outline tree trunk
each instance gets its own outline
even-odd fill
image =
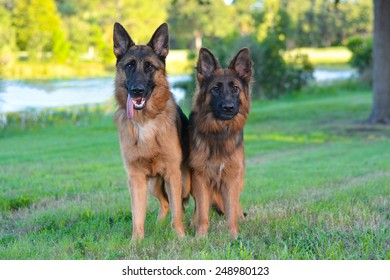
[[[373,105],[369,120],[371,124],[381,123],[382,124],[390,124],[390,0],[374,0],[374,30],[373,53]]]
[[[194,32],[195,40],[195,47],[198,52],[202,46],[202,34],[199,30],[195,30]]]

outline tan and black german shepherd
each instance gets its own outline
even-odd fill
[[[115,96],[119,107],[115,114],[115,120],[118,130],[121,152],[128,177],[128,185],[131,197],[133,230],[132,235],[132,240],[143,238],[147,203],[147,189],[160,201],[160,208],[158,218],[162,219],[167,215],[170,207],[172,217],[172,224],[179,237],[185,236],[182,220],[182,199],[188,197],[190,190],[190,179],[189,170],[186,166],[186,160],[188,156],[188,120],[176,104],[168,84],[165,67],[165,60],[169,51],[169,43],[168,26],[165,22],[156,30],[148,44],[144,45],[136,45],[121,24],[115,22],[113,39],[114,43],[114,53],[117,59],[116,65]]]
[[[209,223],[209,213],[210,205],[225,214],[229,233],[233,239],[238,238],[238,219],[244,217],[239,200],[241,192],[244,186],[244,173],[245,169],[244,154],[243,130],[250,108],[250,85],[252,73],[252,65],[248,48],[241,49],[230,63],[227,69],[222,69],[212,53],[203,47],[199,53],[197,65],[197,90],[194,97],[194,102],[189,122],[190,144],[190,165],[192,169],[192,188],[191,192],[195,200],[194,222],[196,226],[196,235],[201,236],[207,234]]]

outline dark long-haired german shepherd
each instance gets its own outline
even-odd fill
[[[114,43],[114,53],[117,59],[116,65],[115,96],[119,107],[115,115],[115,121],[118,129],[121,151],[128,178],[128,186],[131,194],[133,227],[132,240],[143,238],[147,203],[147,189],[160,201],[159,219],[165,218],[170,207],[172,216],[172,224],[180,238],[184,236],[184,229],[182,221],[182,199],[188,197],[190,190],[190,175],[185,163],[188,156],[188,121],[185,116],[175,102],[166,77],[165,62],[169,49],[168,25],[164,23],[156,30],[148,44],[144,45],[136,45],[127,32],[119,23],[115,23],[113,39]]]
[[[209,213],[210,205],[225,214],[230,235],[234,239],[238,237],[238,219],[244,217],[239,201],[240,194],[244,185],[244,173],[245,169],[243,135],[243,130],[250,108],[250,84],[252,73],[252,65],[248,48],[241,49],[230,63],[227,69],[222,69],[212,53],[203,47],[199,53],[199,58],[197,64],[197,90],[195,94],[193,107],[190,118],[189,130],[190,134],[190,165],[192,169],[192,188],[191,192],[195,200],[195,207],[194,220],[197,236],[207,235],[209,223]]]

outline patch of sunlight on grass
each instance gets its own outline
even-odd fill
[[[309,59],[314,65],[325,64],[347,64],[351,58],[352,54],[346,47],[329,47],[327,48],[299,48],[295,49],[285,52],[284,58],[289,62],[291,58],[299,54],[307,55]]]

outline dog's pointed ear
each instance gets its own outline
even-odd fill
[[[220,67],[218,62],[214,56],[209,50],[205,48],[201,48],[199,52],[199,57],[197,63],[197,71],[198,75],[200,75],[204,77],[209,77],[216,69]]]
[[[248,82],[250,81],[252,74],[252,62],[250,58],[250,53],[248,48],[244,48],[242,49],[241,49],[230,63],[228,68],[233,70],[238,73],[238,75],[244,79]]]
[[[158,56],[163,60],[166,58],[169,52],[169,40],[168,25],[167,23],[163,23],[157,28],[152,37],[147,45],[151,47]]]
[[[131,38],[125,29],[120,23],[116,22],[114,25],[113,42],[114,40],[114,53],[118,60],[124,55],[131,46],[135,45]]]

